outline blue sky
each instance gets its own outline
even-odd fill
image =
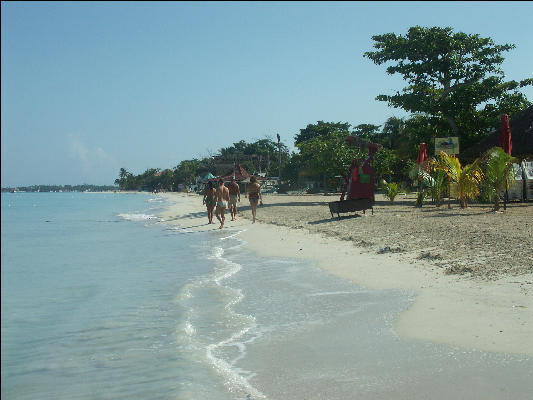
[[[404,35],[411,26],[451,26],[455,30],[490,37],[498,44],[513,43],[517,48],[507,53],[503,68],[507,79],[520,80],[533,75],[533,2],[282,2],[1,2],[1,187],[40,184],[112,184],[122,166],[137,175],[149,168],[174,168],[181,160],[205,157],[239,140],[253,141],[279,133],[284,143],[293,149],[294,136],[309,123],[323,121],[382,124],[390,116],[404,117],[406,113],[375,100],[376,95],[400,90],[405,85],[400,77],[387,75],[384,67],[375,65],[362,54],[372,49],[371,35],[393,32]],[[522,91],[533,101],[533,90],[530,86]]]

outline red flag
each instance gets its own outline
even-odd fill
[[[511,132],[509,124],[509,119],[507,114],[503,114],[501,118],[500,124],[499,137],[499,145],[507,154],[511,155],[512,149]]]
[[[429,166],[427,163],[428,158],[426,148],[426,143],[420,143],[419,147],[419,151],[417,159],[417,164],[418,164],[422,167],[423,164],[425,164],[425,168],[426,172],[429,172]]]

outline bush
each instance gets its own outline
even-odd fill
[[[390,200],[392,204],[399,191],[399,189],[398,184],[393,182],[389,183],[387,183],[384,179],[382,182],[382,189],[385,196],[386,197]]]

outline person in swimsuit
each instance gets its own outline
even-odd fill
[[[252,209],[253,223],[255,223],[256,219],[256,212],[258,204],[262,204],[262,197],[261,188],[256,179],[254,175],[250,179],[250,185],[246,189],[246,195],[249,199],[250,204]]]
[[[216,208],[216,215],[217,219],[221,222],[219,229],[221,229],[224,227],[225,217],[225,211],[228,206],[229,196],[229,192],[228,188],[224,186],[224,183],[222,179],[218,179],[218,186],[216,189],[216,199],[217,203]]]
[[[234,221],[236,219],[237,209],[237,201],[241,202],[240,201],[240,191],[239,184],[235,181],[235,177],[233,176],[232,176],[230,184],[228,185],[229,195],[230,196],[229,205],[232,219],[230,220]]]
[[[203,200],[203,204],[205,204],[207,208],[209,224],[213,224],[213,211],[215,207],[216,202],[215,198],[216,194],[215,188],[213,186],[213,182],[209,181],[205,190]]]

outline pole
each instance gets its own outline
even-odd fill
[[[277,134],[278,144],[279,162],[279,183],[281,186],[281,149],[280,136],[281,135]]]

